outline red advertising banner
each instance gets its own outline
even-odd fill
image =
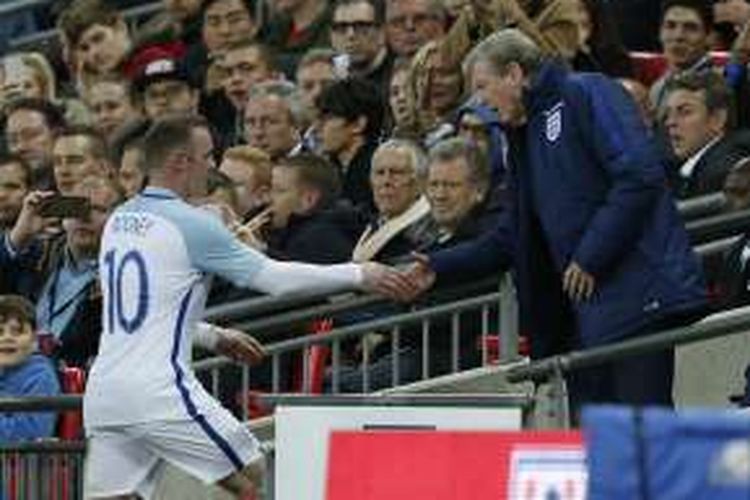
[[[550,499],[576,500],[585,498],[586,476],[582,438],[579,432],[539,432],[367,431],[341,431],[331,433],[325,500],[499,500],[503,499],[522,500]]]

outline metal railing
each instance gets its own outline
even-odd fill
[[[688,221],[717,214],[725,208],[726,204],[726,198],[723,192],[716,192],[709,194],[691,198],[677,202],[678,210],[684,220]]]
[[[741,235],[736,235],[695,246],[694,248],[696,253],[702,258],[712,257],[723,253],[727,251],[736,243],[741,239]]]
[[[331,356],[327,375],[328,391],[334,394],[353,391],[367,393],[384,387],[393,386],[432,376],[436,367],[451,373],[462,369],[462,353],[466,353],[466,347],[476,340],[480,344],[475,347],[481,353],[474,361],[478,364],[488,362],[489,354],[488,349],[492,317],[497,317],[495,324],[504,325],[497,338],[499,360],[504,361],[517,358],[517,331],[513,329],[515,323],[506,318],[516,318],[514,300],[500,301],[503,296],[509,295],[509,280],[505,279],[499,290],[478,296],[443,304],[432,305],[416,310],[395,313],[390,311],[373,319],[335,328],[323,334],[313,334],[272,343],[266,347],[271,366],[270,385],[267,390],[274,394],[285,390],[281,375],[282,357],[301,353],[301,391],[308,392],[311,387],[309,354],[314,346],[324,347]],[[367,342],[361,342],[361,359],[353,365],[342,362],[344,347],[351,341],[359,341],[372,332],[382,332],[385,339],[382,345],[380,363],[373,359],[374,351]],[[216,357],[193,363],[197,373],[208,373],[210,390],[215,395],[220,392],[221,370],[234,364],[226,358]],[[250,368],[241,366],[240,408],[243,418],[247,418],[248,397],[251,379]],[[450,352],[440,351],[432,353],[431,341],[440,334],[449,336]],[[403,375],[403,363],[412,371],[411,380]],[[468,318],[470,325],[467,329],[461,318]],[[303,317],[321,317],[307,312]],[[386,363],[382,364],[383,356],[389,356]],[[348,372],[342,377],[342,369]]]
[[[750,332],[750,306],[740,308],[716,313],[694,324],[640,337],[630,339],[608,345],[580,351],[574,351],[533,362],[526,365],[515,367],[508,371],[507,377],[510,382],[534,381],[538,382],[551,380],[554,387],[564,387],[564,375],[569,372],[621,359],[625,357],[657,351],[677,346],[728,336]],[[558,400],[552,406],[559,409],[558,416],[560,427],[565,427],[567,423],[565,412],[561,410],[565,405],[565,390],[554,390],[551,395]]]
[[[686,223],[686,228],[691,241],[694,245],[709,242],[745,232],[750,226],[750,209],[710,216],[690,221]]]
[[[50,5],[52,0],[14,0],[16,1],[4,2],[0,5],[0,18],[9,15]]]
[[[510,277],[504,276],[449,290],[451,294],[465,296],[464,291],[484,287],[494,283],[496,291],[436,305],[426,305],[420,309],[394,313],[390,312],[380,317],[336,328],[322,335],[314,334],[268,343],[266,349],[273,369],[271,393],[279,393],[281,389],[280,359],[282,355],[307,351],[314,346],[327,345],[331,348],[332,380],[331,392],[339,392],[338,370],[341,360],[342,344],[349,340],[358,340],[368,333],[375,331],[385,331],[390,335],[389,346],[397,351],[405,335],[403,328],[419,323],[417,334],[421,343],[421,379],[431,376],[430,340],[432,335],[445,332],[445,325],[449,324],[451,350],[449,364],[452,371],[459,370],[461,363],[461,336],[474,335],[483,340],[476,348],[481,351],[483,363],[489,362],[486,338],[497,331],[496,325],[501,325],[498,340],[498,360],[506,361],[517,358],[516,306]],[[353,299],[294,311],[281,317],[256,320],[265,322],[274,321],[277,327],[299,324],[303,320],[327,317],[334,313],[349,312],[360,309],[361,305],[381,304],[385,300],[371,296],[361,296]],[[80,410],[82,395],[63,395],[54,397],[0,398],[0,411]],[[210,372],[211,393],[217,394],[220,369],[237,365],[225,357],[212,357],[195,362],[193,366],[196,372]],[[246,302],[249,311],[257,312],[275,308],[277,304],[292,305],[299,297],[284,297],[276,304],[267,300]],[[364,392],[371,390],[366,370],[372,351],[366,345],[361,352],[364,374],[361,385]],[[461,318],[473,313],[481,331],[461,332]],[[309,358],[305,356],[303,362],[301,389],[309,388]],[[400,380],[400,358],[395,356],[391,374],[393,383]],[[249,388],[250,376],[248,367],[242,366],[243,389]],[[445,299],[444,293],[430,295],[429,300]],[[222,308],[214,308],[213,316],[219,315]],[[240,318],[244,315],[237,312],[234,318]],[[245,400],[242,408],[247,407]]]
[[[19,499],[28,500],[77,500],[83,498],[84,486],[84,458],[86,446],[84,440],[62,440],[55,438],[47,438],[32,441],[0,442],[0,498],[11,500]],[[48,411],[53,412],[80,409],[82,398],[79,394],[51,397],[10,397],[0,398],[0,413]]]
[[[319,294],[299,294],[280,297],[262,297],[244,300],[229,304],[213,307],[207,310],[205,317],[207,321],[216,321],[244,331],[261,335],[264,340],[277,340],[279,336],[295,326],[319,318],[332,316],[393,303],[388,299],[374,295],[360,295],[351,293],[335,296]],[[462,297],[473,296],[490,289],[495,289],[502,278],[498,275],[475,282],[433,291],[416,302],[417,307],[433,303],[442,303]]]
[[[35,397],[0,397],[0,412],[33,412],[49,410],[55,411],[76,410],[80,409],[83,395],[77,394],[70,395]]]
[[[12,444],[0,444],[0,498],[11,500],[19,499],[28,500],[77,500],[84,498],[84,462],[85,442],[47,442],[41,441]]]

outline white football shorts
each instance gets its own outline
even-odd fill
[[[111,426],[88,429],[88,447],[86,459],[86,498],[106,497],[136,493],[147,499],[151,496],[167,462],[207,484],[213,484],[243,469],[246,465],[262,456],[260,444],[247,428],[225,409],[217,404],[211,411],[196,413],[194,417],[183,420],[160,421],[121,426]]]

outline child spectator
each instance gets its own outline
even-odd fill
[[[37,338],[34,328],[34,309],[31,303],[17,295],[2,295],[0,299],[0,397],[53,396],[60,394],[59,382],[51,362],[44,356],[34,352]],[[0,442],[18,441],[49,437],[53,434],[56,416],[53,412],[44,413],[0,413]]]

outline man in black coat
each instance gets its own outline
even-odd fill
[[[306,153],[286,159],[275,167],[272,174],[271,211],[259,216],[268,220],[270,226],[266,239],[266,253],[278,259],[323,264],[349,262],[358,228],[355,215],[350,206],[338,201],[339,185],[337,174],[333,166],[321,158]]]
[[[384,105],[378,89],[371,83],[360,79],[352,78],[333,83],[325,88],[316,101],[321,123],[320,132],[322,147],[331,160],[339,169],[342,181],[342,196],[364,212],[372,214],[375,210],[370,180],[371,160],[378,143],[382,129]]]
[[[665,126],[670,145],[675,157],[674,165],[670,172],[676,196],[681,199],[720,191],[729,170],[740,159],[750,155],[750,132],[730,132],[731,93],[721,76],[710,73],[687,73],[674,78],[669,84],[665,104]]]

